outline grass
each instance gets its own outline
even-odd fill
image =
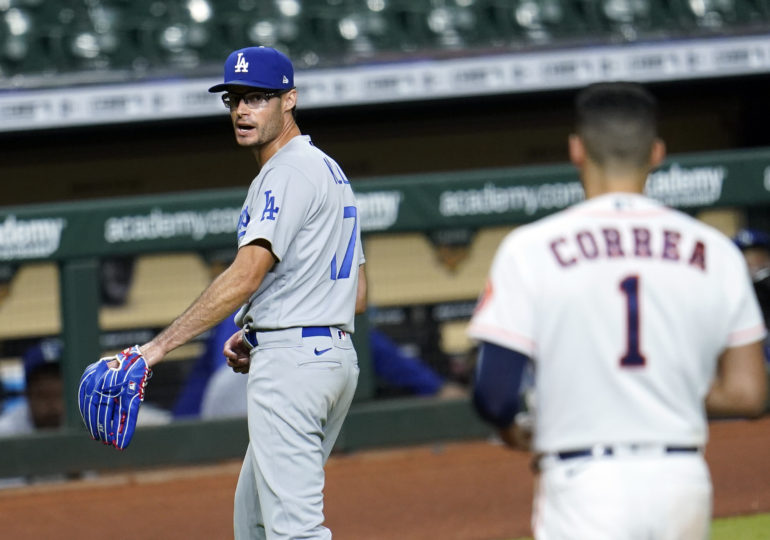
[[[748,516],[725,518],[715,520],[712,524],[712,529],[711,540],[767,540],[770,536],[770,514],[759,514]]]
[[[768,540],[770,537],[770,514],[758,514],[756,515],[726,518],[717,519],[712,522],[711,535],[711,540]],[[525,537],[514,540],[533,540],[529,537]]]

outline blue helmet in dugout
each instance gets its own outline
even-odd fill
[[[739,230],[733,238],[734,243],[742,250],[757,247],[764,248],[770,251],[770,234],[769,234],[757,229],[747,228]]]

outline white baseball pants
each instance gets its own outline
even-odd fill
[[[532,521],[533,534],[537,540],[707,540],[709,536],[712,500],[712,488],[707,465],[700,452],[667,454],[662,451],[636,455],[620,455],[569,459],[545,458],[541,461],[542,471],[536,489]]]

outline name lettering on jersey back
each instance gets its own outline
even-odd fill
[[[339,166],[328,158],[324,157],[324,161],[331,174],[333,179],[336,184],[341,185],[350,183]]]
[[[552,253],[560,266],[565,268],[572,267],[583,261],[589,261],[602,258],[611,259],[623,259],[631,257],[639,259],[657,259],[675,262],[682,262],[701,271],[706,271],[706,245],[701,241],[683,242],[681,233],[673,230],[664,230],[653,239],[653,235],[649,229],[644,227],[633,227],[630,232],[612,228],[603,228],[598,231],[583,229],[571,236],[561,236],[551,241],[549,245]]]

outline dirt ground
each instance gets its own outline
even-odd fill
[[[337,540],[498,540],[528,535],[532,482],[528,457],[482,441],[390,450],[369,451],[332,457],[327,467],[326,510],[327,522]],[[156,539],[216,540],[232,538],[231,525],[232,499],[240,464],[232,462],[212,466],[146,471],[68,482],[0,490],[0,538],[18,540],[34,539],[81,540],[101,539],[122,540],[131,538]],[[735,421],[716,422],[711,424],[711,439],[706,454],[712,473],[715,491],[714,515],[720,517],[770,511],[770,417],[755,422]]]

